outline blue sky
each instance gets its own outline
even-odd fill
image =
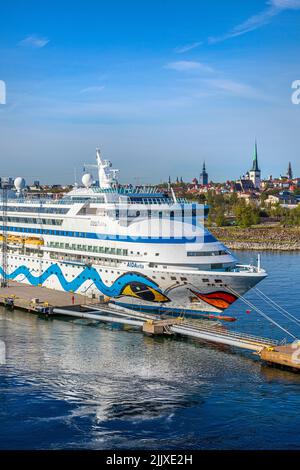
[[[0,105],[0,138],[1,174],[24,175],[28,181],[38,178],[44,182],[72,182],[75,166],[80,176],[84,162],[93,162],[96,145],[119,169],[122,182],[157,182],[178,176],[188,180],[198,175],[204,159],[211,179],[222,180],[239,177],[251,164],[254,140],[258,141],[259,161],[264,175],[285,173],[289,159],[300,177],[299,149],[300,107],[291,103],[291,83],[300,77],[300,0],[222,0],[140,1],[102,0],[50,1],[13,0],[1,5],[0,60],[0,79],[7,83],[7,105]]]

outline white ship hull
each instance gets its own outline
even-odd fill
[[[79,293],[91,298],[99,299],[102,294],[121,305],[134,309],[144,308],[159,312],[161,311],[197,313],[221,313],[242,295],[259,282],[267,275],[263,272],[254,272],[250,275],[248,271],[230,272],[219,272],[193,271],[185,269],[173,271],[169,270],[145,269],[137,266],[126,269],[116,268],[112,266],[97,264],[87,266],[80,263],[56,261],[37,257],[16,254],[14,255],[8,254],[7,278],[32,285],[42,285],[47,288]]]

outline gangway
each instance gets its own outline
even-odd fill
[[[278,341],[266,338],[258,337],[244,333],[225,330],[224,328],[219,328],[219,329],[207,326],[203,327],[192,326],[184,323],[183,324],[170,326],[170,331],[174,333],[216,343],[227,345],[258,352],[265,348],[278,346],[280,344]]]
[[[199,320],[199,326],[192,321],[181,318],[169,317],[163,314],[159,319],[150,317],[148,314],[124,311],[108,305],[90,306],[86,305],[83,312],[76,311],[71,306],[67,309],[61,308],[54,308],[52,313],[57,314],[67,315],[111,323],[118,323],[136,327],[140,329],[145,333],[153,335],[161,335],[165,334],[177,336],[183,336],[188,337],[206,342],[225,345],[251,351],[259,356],[264,362],[296,371],[300,371],[300,341],[296,340],[292,343],[286,344],[285,340],[280,342],[274,339],[266,338],[240,332],[225,329],[222,325],[212,325],[207,321],[203,320]]]
[[[222,325],[212,325],[209,321],[198,320],[197,323],[181,318],[176,318],[165,315],[160,316],[134,312],[124,308],[117,308],[108,304],[87,305],[79,307],[75,306],[53,308],[53,314],[72,316],[106,322],[134,325],[140,327],[144,332],[155,335],[158,334],[174,334],[202,340],[249,350],[259,352],[265,348],[275,347],[281,345],[278,341],[271,339],[225,329]]]

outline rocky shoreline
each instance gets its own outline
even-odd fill
[[[273,251],[300,251],[300,228],[275,226],[256,226],[251,228],[227,227],[208,227],[212,234],[217,237],[220,241],[224,242],[229,249],[236,250]]]

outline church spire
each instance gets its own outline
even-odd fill
[[[291,162],[289,162],[287,174],[288,179],[291,180],[293,179],[293,174]]]
[[[254,153],[253,158],[252,172],[253,171],[259,171],[258,163],[257,148],[257,143],[255,139]]]
[[[200,177],[199,181],[201,185],[207,185],[208,183],[208,173],[206,171],[205,161],[204,160],[203,165],[202,172],[200,173]]]
[[[254,188],[259,189],[261,184],[261,172],[258,165],[257,147],[257,143],[255,139],[254,153],[253,156],[253,161],[251,170],[249,172],[249,177],[252,182],[253,182]]]

